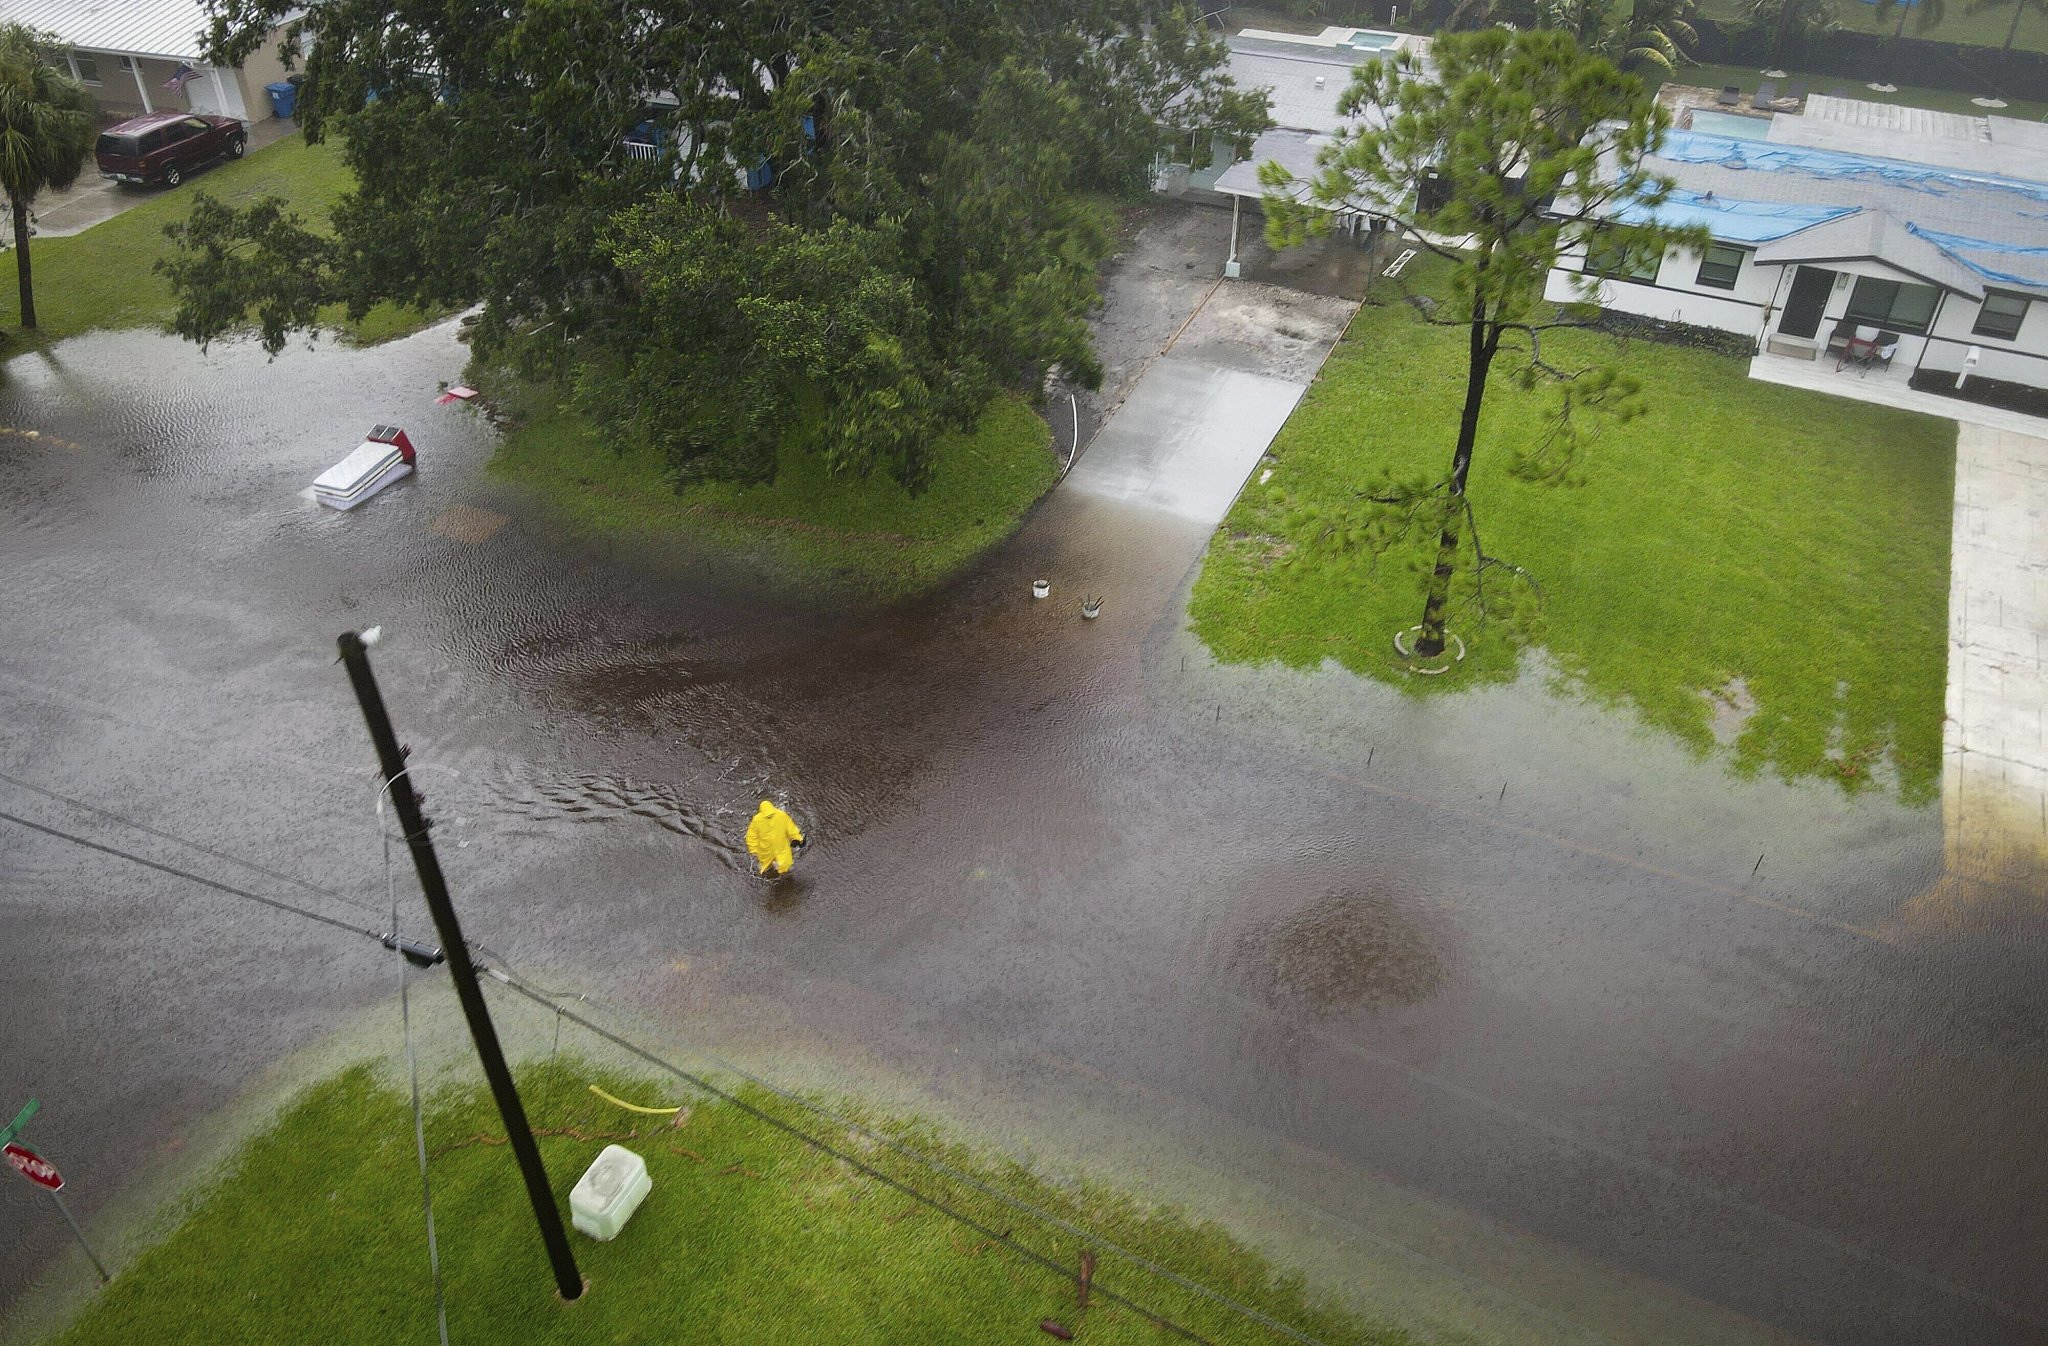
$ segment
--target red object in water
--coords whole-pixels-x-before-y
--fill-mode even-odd
[[[399,427],[388,425],[378,425],[365,437],[368,441],[392,444],[399,449],[405,462],[412,465],[416,460],[416,452],[405,432]]]

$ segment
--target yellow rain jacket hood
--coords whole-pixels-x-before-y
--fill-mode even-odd
[[[749,825],[745,840],[746,847],[758,864],[760,873],[787,873],[793,866],[794,858],[792,844],[803,842],[803,835],[790,816],[768,800],[763,800]]]

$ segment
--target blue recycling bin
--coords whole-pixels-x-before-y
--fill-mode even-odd
[[[294,84],[287,82],[277,82],[265,86],[275,116],[282,119],[289,119],[294,116],[298,89]]]

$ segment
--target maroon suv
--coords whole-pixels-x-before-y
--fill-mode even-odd
[[[97,139],[96,156],[100,176],[123,182],[142,184],[161,182],[175,187],[188,171],[218,159],[240,157],[246,152],[247,134],[242,122],[233,118],[190,113],[156,113],[128,119],[105,130]]]

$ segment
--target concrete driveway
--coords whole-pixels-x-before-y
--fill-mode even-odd
[[[62,237],[74,235],[168,191],[193,191],[203,186],[206,172],[202,171],[177,188],[138,188],[101,178],[91,164],[71,188],[43,194],[31,206],[36,237]],[[249,123],[249,152],[253,153],[297,131],[296,123],[271,117]],[[0,239],[12,245],[12,210],[0,211]]]
[[[1227,282],[1215,289],[1137,382],[1125,400],[1086,449],[1064,488],[1155,508],[1208,526],[1219,522],[1357,309],[1353,302],[1242,282]]]

